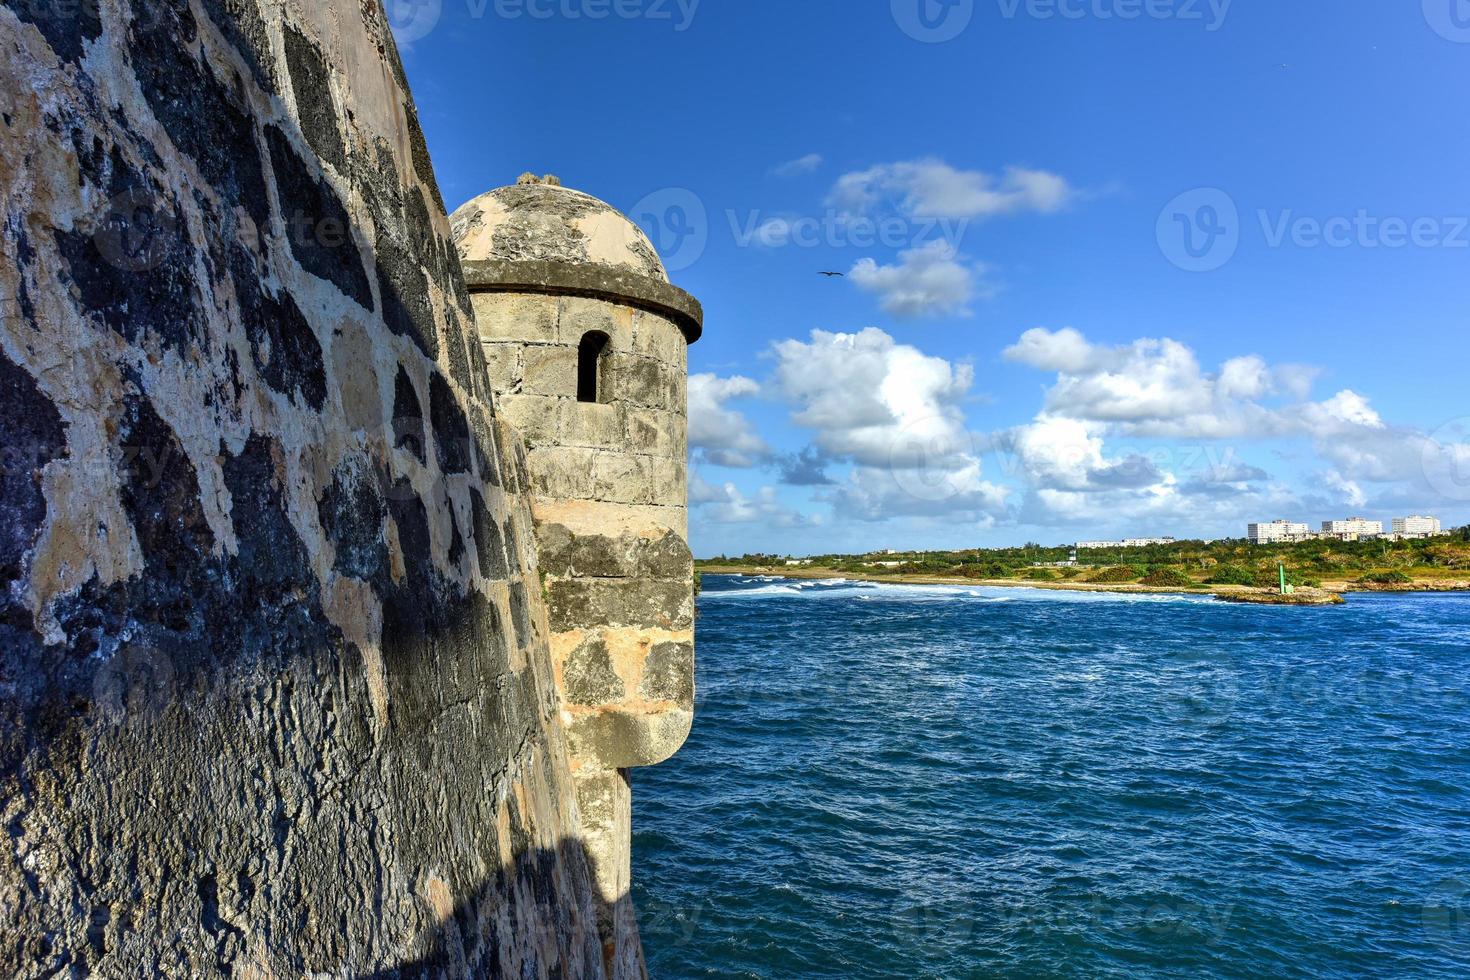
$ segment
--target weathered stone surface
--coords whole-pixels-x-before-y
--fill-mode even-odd
[[[640,687],[641,696],[649,700],[668,700],[692,707],[694,690],[694,649],[691,643],[662,642],[654,645],[645,663],[644,674]]]
[[[578,704],[599,705],[619,700],[626,696],[625,686],[613,668],[606,643],[600,638],[593,638],[583,643],[568,657],[564,667],[564,690],[568,700]]]
[[[627,867],[599,868],[582,825],[551,657],[530,511],[528,461],[517,437],[495,418],[463,280],[389,29],[377,3],[264,0],[131,0],[46,4],[0,1],[0,85],[7,107],[0,173],[0,667],[0,975],[20,977],[590,977],[641,977],[641,956],[626,891]]]
[[[687,629],[693,625],[693,600],[688,588],[683,582],[601,579],[552,581],[548,587],[548,610],[550,627],[554,631],[568,630],[589,623],[659,629]]]

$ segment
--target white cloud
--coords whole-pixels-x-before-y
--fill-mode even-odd
[[[722,378],[712,373],[690,375],[688,387],[689,445],[711,464],[729,467],[747,467],[756,465],[770,455],[770,448],[752,429],[749,422],[740,412],[726,407],[726,401],[757,395],[761,387],[754,380],[740,376]]]
[[[828,459],[854,464],[848,479],[823,495],[841,513],[868,521],[884,515],[965,516],[971,518],[1004,510],[1007,490],[983,479],[977,439],[967,430],[962,406],[973,383],[973,369],[898,343],[880,329],[869,328],[853,335],[813,330],[808,341],[788,340],[773,346],[777,365],[771,389],[794,407],[792,422],[811,431],[814,445]]]
[[[885,206],[910,217],[975,219],[1026,211],[1052,213],[1064,207],[1075,194],[1064,178],[1048,172],[1012,166],[999,177],[976,170],[959,170],[943,161],[931,158],[885,164],[841,176],[829,196],[830,205],[851,214],[866,214]]]
[[[1216,373],[1204,372],[1193,350],[1174,339],[1142,338],[1117,347],[1093,344],[1072,327],[1051,331],[1035,327],[1004,351],[1005,359],[1058,373],[1045,398],[1045,410],[1052,415],[1125,425],[1130,434],[1163,438],[1224,438],[1280,434],[1287,421],[1259,403],[1262,398],[1300,391],[1311,376],[1296,365],[1273,369],[1255,354],[1227,360]]]
[[[945,457],[958,459],[970,448],[961,404],[973,383],[973,368],[927,355],[911,345],[898,344],[883,330],[868,328],[854,335],[813,330],[807,342],[791,339],[773,346],[777,364],[772,383],[775,393],[795,406],[793,422],[814,432],[814,443],[829,456],[848,458],[862,465],[879,466],[914,462],[917,452],[933,456],[935,447],[943,448]]]
[[[732,482],[716,487],[696,476],[691,487],[691,504],[696,506],[699,519],[712,524],[742,524],[753,523],[771,527],[793,527],[821,522],[814,516],[804,515],[781,503],[774,488],[767,486],[757,490],[754,497],[746,497]],[[693,490],[695,480],[698,485],[698,501]]]
[[[812,153],[781,164],[772,169],[772,174],[779,177],[787,178],[810,173],[820,168],[824,161],[823,155],[816,153]]]
[[[1319,501],[1366,509],[1377,499],[1400,501],[1415,494],[1424,507],[1470,499],[1470,468],[1458,483],[1452,476],[1464,448],[1455,439],[1436,439],[1415,428],[1387,423],[1365,395],[1347,388],[1320,402],[1309,399],[1316,369],[1297,365],[1272,366],[1255,354],[1230,358],[1215,372],[1203,371],[1193,350],[1174,339],[1145,338],[1117,346],[1092,344],[1077,330],[1029,330],[1004,353],[1007,360],[1058,373],[1035,422],[1007,434],[1021,470],[1034,490],[1030,504],[1037,518],[1054,510],[1058,517],[1092,513],[1099,520],[1126,514],[1139,505],[1156,514],[1172,500],[1199,507],[1201,499],[1234,500],[1237,511],[1253,501],[1287,499],[1291,494],[1254,467],[1216,466],[1216,472],[1188,473],[1181,483],[1172,471],[1188,467],[1154,465],[1152,460],[1107,458],[1102,440],[1113,437],[1157,439],[1164,455],[1189,456],[1187,441],[1304,439],[1330,468],[1315,475],[1315,489],[1330,493]],[[1129,485],[1132,497],[1118,500],[1109,488]]]
[[[966,264],[953,246],[943,241],[935,241],[900,252],[898,264],[881,266],[871,258],[860,259],[848,274],[857,287],[880,295],[880,306],[891,315],[902,318],[969,314],[968,305],[979,291],[987,296],[993,294],[994,289],[977,287],[977,279],[985,274],[986,268],[982,263]]]

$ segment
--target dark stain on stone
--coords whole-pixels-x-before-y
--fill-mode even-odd
[[[423,354],[432,361],[438,359],[438,341],[425,273],[411,252],[380,227],[375,246],[379,289],[382,298],[384,322],[395,335],[409,337]]]
[[[671,701],[685,706],[693,703],[694,666],[694,652],[692,644],[664,641],[653,645],[645,664],[644,674],[640,686],[640,693],[645,699]]]
[[[470,433],[467,419],[452,390],[442,374],[435,372],[430,376],[430,421],[434,435],[440,469],[446,474],[457,474],[468,473],[470,469]]]
[[[12,224],[16,244],[18,267],[18,277],[17,300],[23,322],[34,328],[36,327],[36,314],[26,278],[26,270],[34,268],[35,253],[23,224],[17,217]]]
[[[145,575],[163,577],[182,565],[198,565],[209,555],[215,540],[203,513],[197,474],[171,426],[159,416],[148,396],[138,394],[125,403],[120,436],[120,499],[136,535],[145,563]],[[166,612],[169,627],[183,632],[191,628],[187,595],[179,595],[180,607]]]
[[[238,95],[217,80],[212,70],[200,66],[191,49],[197,37],[197,26],[187,4],[149,3],[146,16],[134,18],[130,35],[129,53],[141,88],[152,110],[176,146],[195,161],[205,182],[231,204],[243,207],[262,231],[267,225],[269,206],[253,118]]]
[[[200,335],[200,298],[195,285],[194,251],[180,213],[159,187],[129,164],[115,147],[99,176],[112,198],[93,234],[55,229],[53,234],[84,312],[100,317],[104,324],[134,344],[147,332],[154,333],[165,347],[181,350]]]
[[[0,4],[11,10],[20,21],[34,25],[61,60],[76,63],[82,58],[84,41],[94,41],[101,35],[100,0],[73,0],[69,2],[54,0],[0,0]]]
[[[510,584],[510,607],[517,645],[523,649],[528,648],[533,638],[528,598],[524,582],[518,579]]]
[[[32,377],[0,350],[0,441],[5,456],[0,462],[0,637],[6,637],[11,628],[30,631],[31,615],[17,591],[27,563],[46,517],[47,505],[42,489],[41,471],[48,463],[65,455],[63,422],[55,405],[39,388]]]
[[[242,246],[234,245],[231,258],[230,272],[240,306],[240,319],[250,343],[254,363],[265,383],[275,391],[288,395],[297,395],[314,410],[320,410],[325,402],[326,378],[322,347],[314,331],[289,292],[283,292],[278,299],[262,290],[256,266]]]
[[[564,676],[567,698],[572,704],[599,705],[621,700],[627,695],[625,685],[613,669],[610,653],[603,639],[599,637],[582,642],[568,657],[564,667]]]
[[[495,450],[495,444],[491,434],[490,424],[481,406],[477,404],[472,407],[472,416],[474,428],[474,447],[480,480],[490,487],[497,488],[501,485],[500,469]]]
[[[412,381],[404,368],[400,364],[395,382],[395,392],[392,427],[395,447],[407,449],[416,457],[421,464],[426,463],[426,442],[423,413],[419,397]]]
[[[446,498],[443,505],[447,511],[450,519],[451,539],[448,554],[448,558],[450,565],[458,569],[465,553],[465,543],[459,527],[457,515],[452,499]]]
[[[287,25],[284,31],[286,62],[294,93],[302,131],[308,143],[318,156],[330,163],[341,173],[347,173],[347,162],[339,122],[332,98],[329,69],[318,47],[292,26]]]
[[[272,165],[279,191],[281,212],[293,255],[306,271],[329,282],[370,312],[374,307],[361,253],[352,238],[350,218],[335,190],[299,155],[287,136],[278,126],[270,125],[266,130]]]
[[[483,497],[479,491],[472,487],[470,493],[472,532],[474,536],[481,574],[486,580],[500,581],[508,578],[508,568],[503,543],[498,526],[487,510]]]
[[[409,131],[411,154],[415,172],[423,186],[431,193],[433,202],[440,213],[444,213],[446,209],[439,188],[425,138],[415,106],[411,99],[403,105]],[[405,80],[403,86],[405,95],[410,94]]]
[[[476,392],[471,373],[463,328],[460,321],[452,309],[447,309],[445,336],[450,364],[450,374],[466,393],[473,397]]]
[[[269,37],[256,0],[201,0],[202,6],[228,42],[238,50],[250,68],[253,76],[262,89],[268,92],[273,91],[274,60]]]
[[[343,575],[383,586],[387,583],[389,556],[383,528],[387,510],[376,479],[364,476],[358,467],[338,468],[318,505],[318,517],[328,540],[334,545],[336,556],[334,567]]]

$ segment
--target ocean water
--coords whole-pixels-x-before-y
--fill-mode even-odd
[[[1195,597],[1070,594],[1021,589],[922,587],[705,576],[698,625],[698,718],[688,745],[668,764],[634,772],[634,891],[651,973],[658,980],[694,977],[1470,977],[1470,595],[1353,596],[1346,607],[1315,609],[1236,606]]]

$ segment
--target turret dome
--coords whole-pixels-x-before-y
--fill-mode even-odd
[[[452,234],[463,259],[471,261],[521,262],[561,262],[610,267],[667,283],[669,278],[655,249],[642,230],[616,208],[588,194],[563,186],[555,176],[539,178],[526,174],[516,184],[489,191],[463,205],[451,217]]]
[[[563,186],[557,177],[525,174],[513,185],[492,190],[464,204],[450,217],[451,231],[462,261],[465,281],[471,293],[505,292],[568,295],[601,299],[657,313],[673,322],[691,344],[703,333],[703,310],[696,299],[671,283],[660,257],[644,231],[619,210],[591,195]]]

